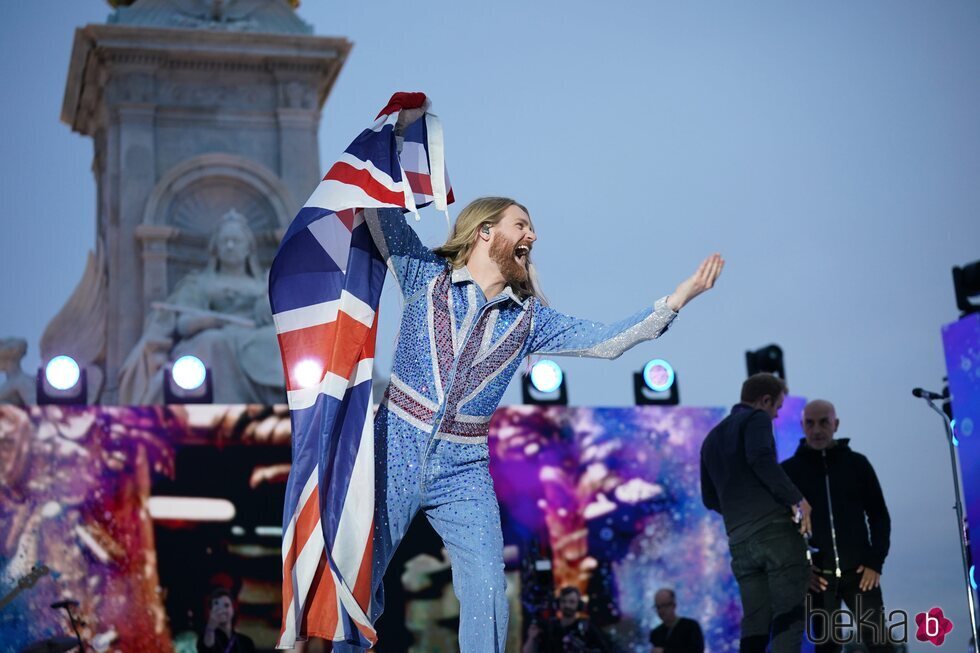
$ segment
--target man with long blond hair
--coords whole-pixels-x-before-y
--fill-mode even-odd
[[[463,653],[504,651],[508,619],[499,510],[489,471],[487,437],[490,419],[522,359],[531,354],[567,355],[615,358],[635,344],[661,336],[683,306],[715,284],[724,264],[718,253],[709,257],[672,293],[617,323],[607,324],[571,317],[544,305],[530,256],[537,239],[527,208],[510,198],[490,197],[475,200],[461,211],[448,242],[433,250],[423,245],[400,210],[365,210],[365,218],[377,246],[400,287],[405,302],[390,383],[375,419],[377,458],[385,467],[377,488],[381,559],[376,560],[374,584],[378,589],[385,567],[419,509],[423,511],[446,545],[452,564],[454,588],[460,602],[460,648]]]

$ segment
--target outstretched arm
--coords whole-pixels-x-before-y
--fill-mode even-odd
[[[545,355],[562,355],[614,359],[638,343],[656,338],[666,330],[677,314],[667,306],[666,298],[662,298],[651,308],[644,309],[618,322],[607,324],[570,316],[548,307],[539,306],[535,312],[529,352]]]
[[[547,307],[539,307],[536,312],[529,353],[565,355],[614,359],[640,342],[656,338],[665,332],[681,308],[714,285],[725,263],[717,253],[704,260],[696,272],[677,287],[673,293],[657,301],[652,308],[647,308],[615,323],[607,324],[573,317]]]

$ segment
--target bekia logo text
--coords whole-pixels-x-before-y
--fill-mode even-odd
[[[855,597],[854,613],[841,609],[830,611],[813,607],[811,595],[806,596],[806,632],[808,640],[818,645],[833,643],[840,645],[852,643],[863,644],[873,644],[886,642],[903,643],[908,641],[909,613],[904,610],[892,610],[885,615],[884,611],[871,608],[864,609],[862,594]],[[916,614],[914,620],[916,627],[915,637],[918,641],[931,643],[940,647],[953,629],[953,622],[945,616],[941,608],[933,607],[929,611]]]

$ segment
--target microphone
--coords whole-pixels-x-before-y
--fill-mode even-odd
[[[919,388],[914,388],[912,393],[915,397],[922,398],[929,400],[938,400],[947,398],[948,395],[933,392]]]
[[[79,606],[79,602],[75,600],[70,600],[70,599],[53,603],[49,606],[53,609],[59,609]]]

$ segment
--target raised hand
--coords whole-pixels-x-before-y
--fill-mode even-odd
[[[714,286],[724,266],[724,259],[716,252],[704,260],[693,275],[679,284],[676,289],[667,299],[668,306],[676,312],[696,297]]]
[[[221,624],[223,620],[223,611],[219,608],[215,608],[210,611],[208,621],[206,625],[206,629],[212,631],[216,630]]]

